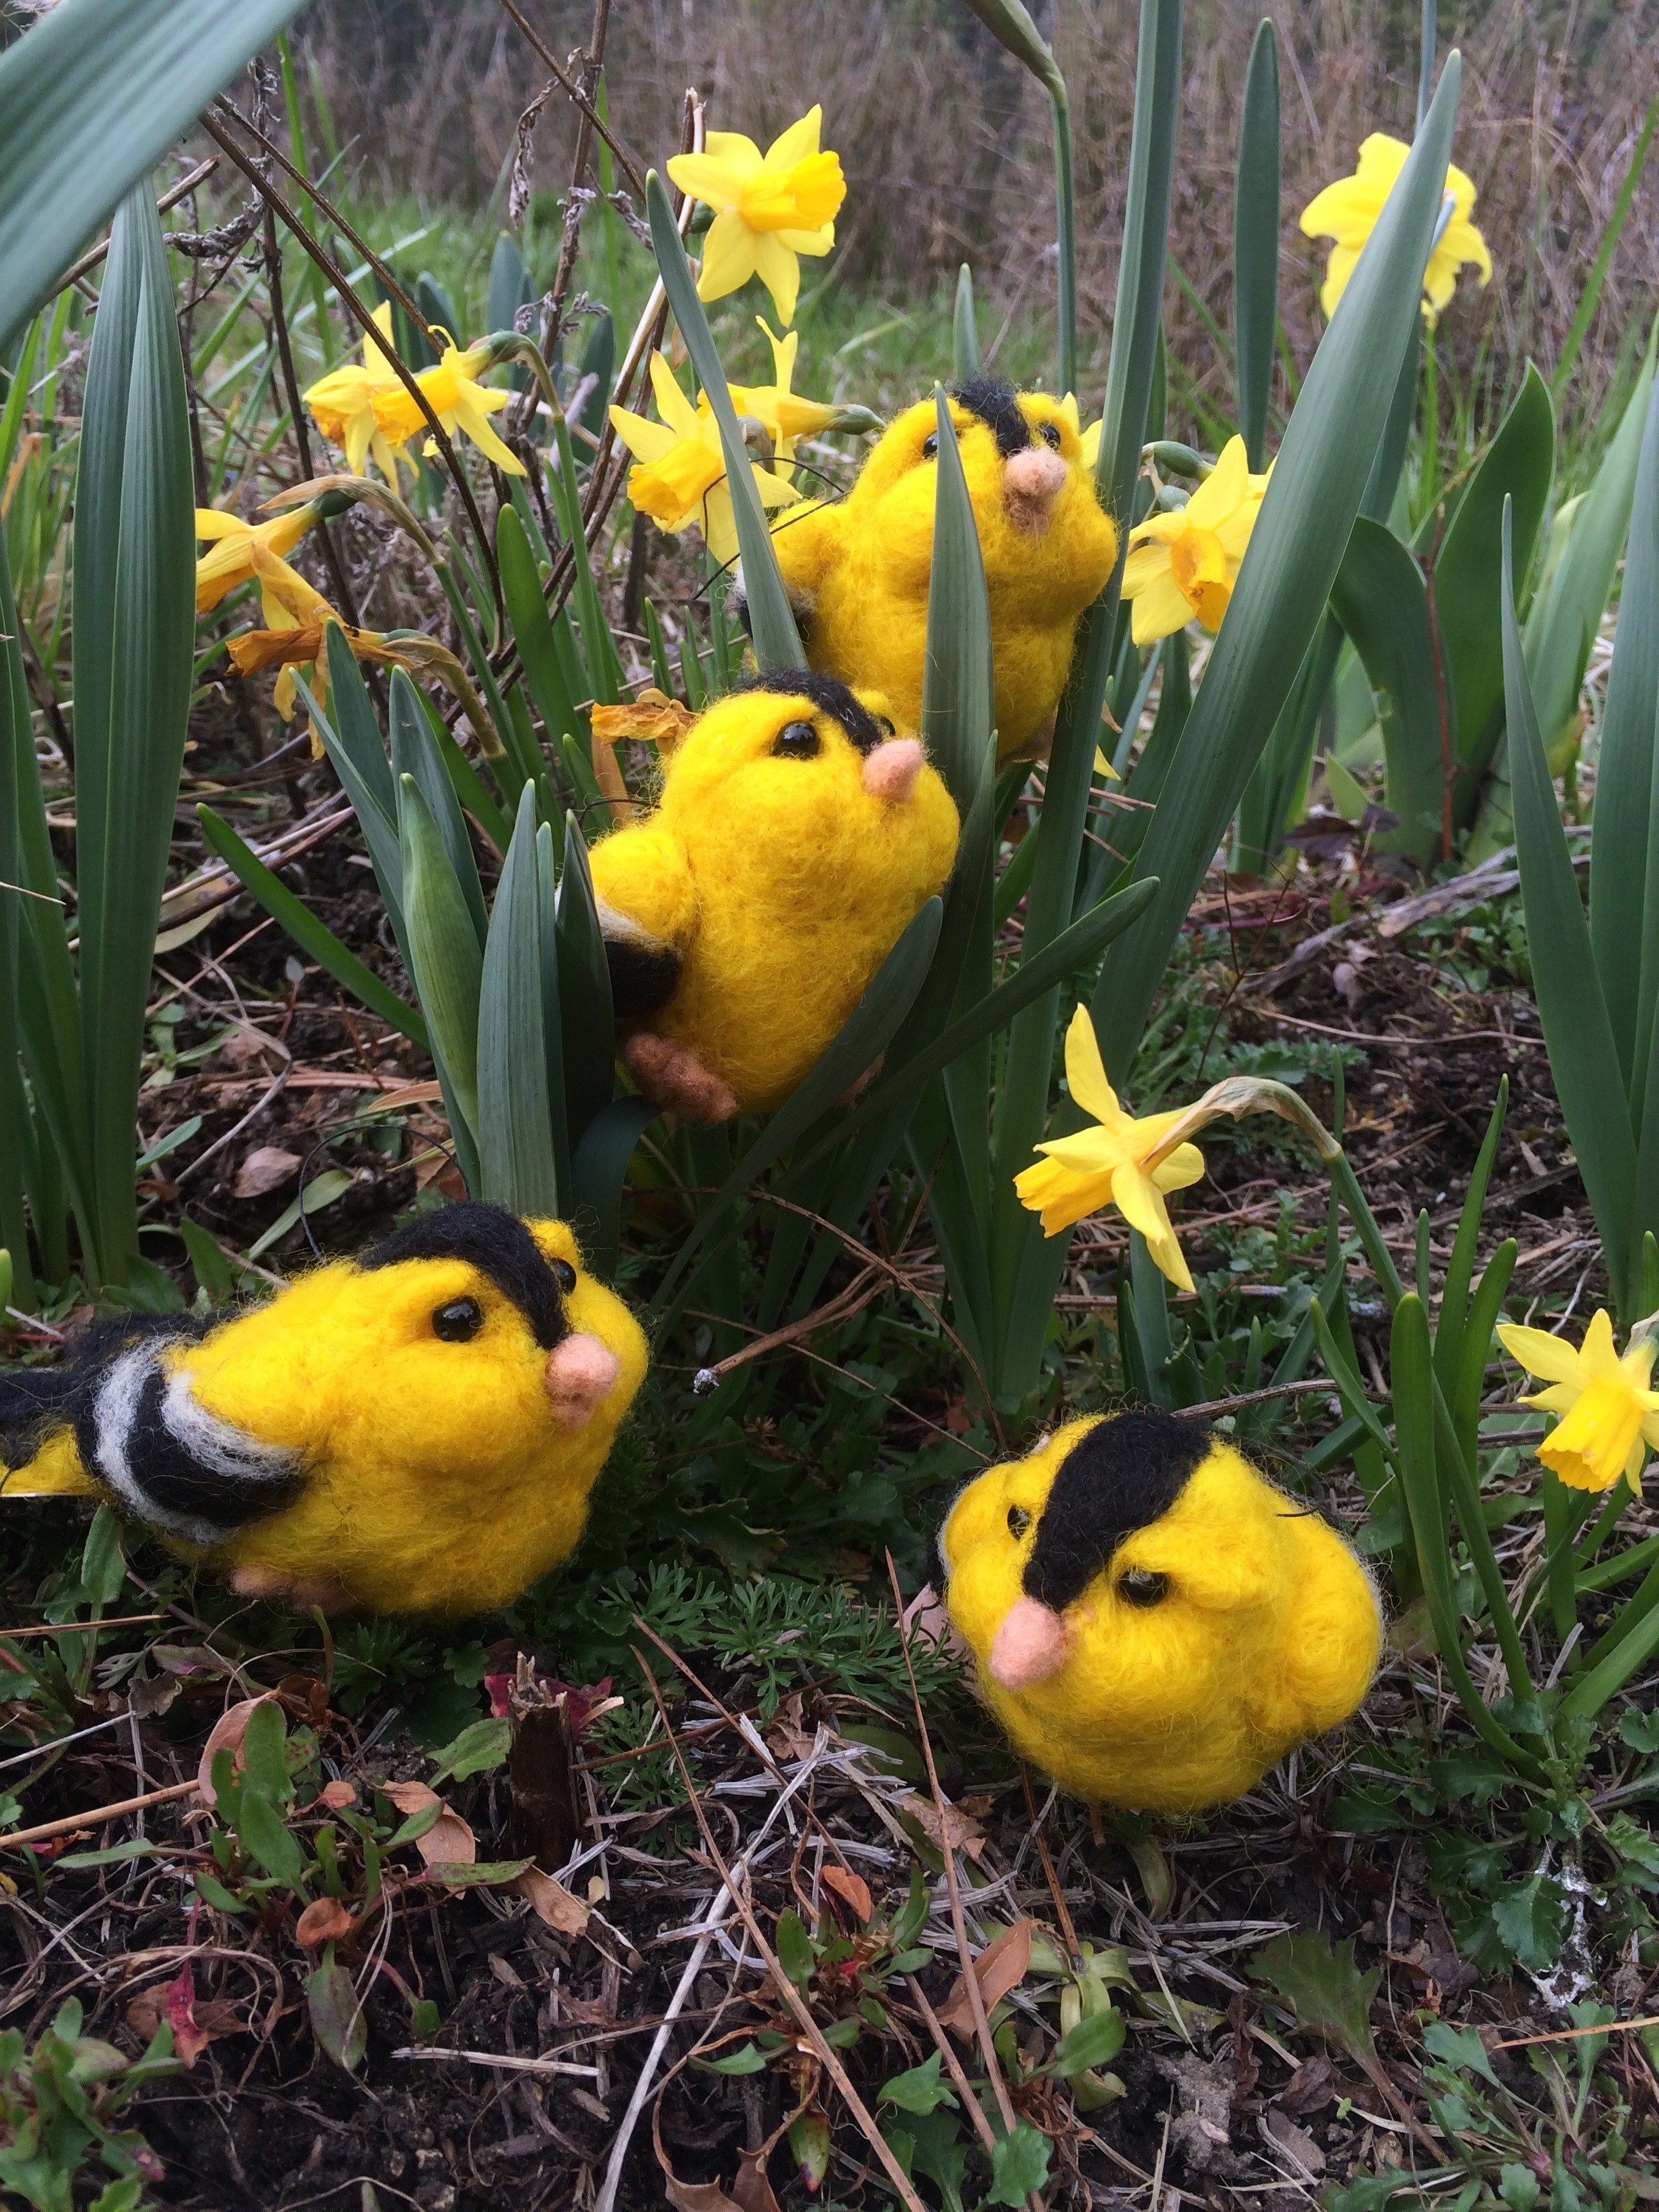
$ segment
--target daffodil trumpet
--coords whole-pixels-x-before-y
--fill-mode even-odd
[[[1136,1119],[1123,1108],[1106,1077],[1091,1020],[1079,1005],[1066,1035],[1066,1066],[1071,1097],[1097,1126],[1038,1145],[1043,1158],[1014,1178],[1020,1203],[1040,1214],[1045,1236],[1052,1236],[1107,1206],[1115,1206],[1142,1237],[1158,1270],[1182,1291],[1192,1291],[1193,1280],[1167,1211],[1166,1194],[1195,1183],[1205,1173],[1203,1154],[1191,1139],[1214,1120],[1268,1111],[1301,1128],[1328,1163],[1342,1158],[1341,1147],[1292,1089],[1262,1078],[1224,1078],[1189,1107]]]

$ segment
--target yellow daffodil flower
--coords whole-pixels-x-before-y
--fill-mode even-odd
[[[438,366],[422,371],[415,380],[447,434],[463,434],[507,475],[525,476],[525,466],[494,431],[488,416],[509,404],[510,393],[484,388],[477,380],[490,362],[489,348],[479,344],[464,352],[454,345],[447,331],[435,332],[447,341]],[[374,404],[377,422],[392,445],[400,447],[426,427],[426,419],[400,381],[374,396]],[[422,449],[429,458],[436,450],[434,442],[428,437]]]
[[[401,447],[389,438],[376,410],[376,398],[403,388],[390,363],[389,354],[375,337],[364,336],[362,363],[346,363],[314,383],[302,396],[324,437],[344,448],[349,472],[362,476],[366,459],[372,456],[385,479],[395,489],[398,484],[398,463],[412,466]],[[388,346],[392,337],[392,309],[388,301],[374,310],[373,321]]]
[[[1065,1062],[1073,1100],[1096,1120],[1097,1127],[1038,1145],[1047,1157],[1013,1179],[1016,1194],[1025,1206],[1040,1213],[1044,1234],[1051,1236],[1106,1206],[1114,1204],[1145,1239],[1151,1256],[1162,1273],[1182,1291],[1192,1291],[1192,1279],[1169,1218],[1164,1195],[1197,1182],[1205,1172],[1203,1155],[1190,1139],[1214,1120],[1268,1111],[1297,1126],[1327,1161],[1340,1157],[1341,1147],[1293,1091],[1268,1079],[1224,1077],[1188,1108],[1135,1119],[1123,1109],[1106,1078],[1092,1024],[1085,1008],[1078,1007],[1067,1032]]]
[[[1562,1417],[1538,1449],[1538,1458],[1570,1487],[1596,1492],[1608,1490],[1623,1474],[1635,1490],[1650,1449],[1659,1449],[1659,1393],[1648,1389],[1659,1340],[1645,1334],[1632,1340],[1621,1358],[1615,1351],[1612,1322],[1605,1309],[1596,1311],[1577,1351],[1563,1338],[1536,1329],[1503,1323],[1496,1331],[1507,1351],[1522,1366],[1552,1387],[1518,1401]]]
[[[1362,143],[1354,174],[1324,187],[1301,213],[1300,228],[1309,238],[1328,237],[1334,240],[1320,296],[1325,313],[1333,314],[1411,149],[1404,143],[1384,133],[1373,133]],[[1477,196],[1471,179],[1455,166],[1448,166],[1444,190],[1453,201],[1452,215],[1431,255],[1425,276],[1423,311],[1431,327],[1452,296],[1462,266],[1476,266],[1482,289],[1492,277],[1491,257],[1483,235],[1470,218]]]
[[[664,356],[656,352],[651,362],[651,379],[661,421],[657,422],[613,404],[609,416],[621,441],[641,465],[630,471],[627,491],[633,505],[670,532],[678,533],[696,523],[716,561],[724,566],[738,551],[736,528],[718,428],[706,403],[695,408],[676,380]],[[765,507],[793,505],[797,495],[790,483],[751,461],[757,489]]]
[[[1197,619],[1212,633],[1221,625],[1271,473],[1254,474],[1249,469],[1243,438],[1236,436],[1224,448],[1211,475],[1194,491],[1183,509],[1154,514],[1131,531],[1122,585],[1123,596],[1132,603],[1132,635],[1136,646],[1146,646]]]
[[[793,331],[781,339],[763,317],[756,322],[769,341],[774,356],[775,384],[762,387],[730,386],[734,409],[739,416],[751,416],[761,422],[775,443],[777,473],[788,479],[797,439],[819,434],[836,422],[841,410],[798,396],[791,389],[799,343],[799,332]],[[708,410],[707,395],[699,395],[699,412]]]
[[[1087,1010],[1079,1006],[1066,1034],[1066,1064],[1070,1095],[1098,1126],[1037,1146],[1048,1157],[1015,1177],[1015,1190],[1024,1206],[1040,1213],[1044,1233],[1050,1237],[1108,1204],[1115,1205],[1133,1227],[1139,1231],[1158,1267],[1178,1289],[1191,1291],[1193,1282],[1166,1209],[1165,1194],[1198,1182],[1206,1170],[1200,1147],[1170,1133],[1188,1118],[1184,1111],[1170,1111],[1136,1120],[1123,1109],[1107,1079]]]
[[[197,508],[195,536],[212,546],[197,562],[196,603],[198,614],[212,610],[234,588],[260,574],[267,621],[274,623],[281,611],[279,602],[272,599],[268,578],[278,570],[304,589],[303,580],[281,559],[301,541],[318,518],[319,505],[313,501],[283,512],[268,522],[255,525],[232,513],[208,508]]]
[[[698,296],[709,301],[730,295],[757,273],[770,293],[781,321],[787,325],[793,320],[799,285],[799,256],[822,257],[834,246],[834,221],[847,191],[838,155],[819,150],[822,109],[817,105],[762,153],[754,142],[740,133],[709,132],[703,153],[678,155],[667,161],[668,174],[680,190],[716,210],[706,237]]]

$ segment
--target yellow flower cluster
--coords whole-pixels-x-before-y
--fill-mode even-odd
[[[349,471],[360,476],[369,457],[395,489],[399,464],[412,467],[406,449],[410,440],[427,428],[427,419],[391,363],[392,310],[389,301],[375,309],[373,319],[380,337],[365,335],[361,363],[348,363],[324,376],[303,395],[323,435],[344,449]],[[506,474],[523,476],[526,469],[490,425],[489,416],[508,404],[509,393],[485,389],[477,380],[489,364],[489,349],[479,345],[463,352],[441,331],[447,342],[440,363],[418,374],[414,380],[447,435],[464,434]],[[436,447],[428,435],[422,450],[429,456]]]

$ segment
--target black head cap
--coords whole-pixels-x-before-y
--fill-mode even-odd
[[[1000,453],[1006,460],[1032,444],[1032,430],[1018,405],[1013,387],[1003,380],[978,377],[951,386],[951,397],[988,424],[994,431]]]
[[[549,1350],[570,1333],[558,1285],[551,1267],[526,1223],[503,1208],[480,1201],[465,1201],[419,1217],[398,1229],[356,1262],[361,1270],[372,1271],[413,1261],[453,1258],[465,1261],[489,1279],[526,1316],[538,1345]]]
[[[1117,1548],[1129,1535],[1157,1521],[1172,1506],[1212,1446],[1208,1432],[1193,1423],[1159,1411],[1137,1410],[1108,1419],[1090,1430],[1070,1451],[1056,1472],[1023,1577],[1025,1593],[1057,1612],[1072,1603],[1109,1565]]]
[[[741,678],[732,687],[733,693],[762,692],[786,697],[804,696],[838,722],[859,753],[867,755],[893,733],[892,726],[878,720],[839,679],[815,670],[775,670]]]

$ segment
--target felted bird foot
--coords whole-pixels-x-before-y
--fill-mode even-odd
[[[253,1599],[284,1602],[297,1611],[307,1612],[314,1607],[329,1615],[349,1610],[358,1602],[351,1591],[335,1578],[293,1576],[275,1568],[251,1565],[236,1567],[230,1578],[232,1589],[239,1595]]]
[[[648,1031],[639,1031],[623,1042],[621,1056],[630,1076],[641,1092],[660,1108],[681,1119],[714,1125],[734,1118],[738,1109],[738,1100],[729,1086],[709,1069],[692,1049]]]

